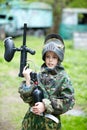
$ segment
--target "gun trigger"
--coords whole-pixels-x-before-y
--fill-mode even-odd
[[[28,63],[27,68],[29,68],[29,64]]]
[[[29,63],[26,67],[26,69],[29,68]]]

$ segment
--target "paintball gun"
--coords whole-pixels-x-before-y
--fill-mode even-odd
[[[11,37],[6,38],[4,41],[5,51],[4,55],[4,59],[8,62],[10,62],[14,56],[14,55],[16,51],[20,51],[21,52],[20,59],[20,69],[19,76],[22,77],[23,77],[22,71],[23,73],[23,68],[26,66],[27,62],[27,52],[33,55],[35,54],[35,51],[30,49],[31,48],[27,48],[26,43],[26,34],[27,24],[24,24],[24,28],[23,39],[23,44],[20,48],[16,48],[14,45],[13,41]]]
[[[35,54],[35,51],[30,49],[31,48],[27,48],[26,43],[26,36],[27,24],[24,24],[24,28],[23,39],[23,44],[20,48],[16,48],[13,41],[11,37],[7,37],[4,41],[5,51],[4,55],[4,59],[8,62],[10,62],[13,58],[16,51],[20,51],[21,52],[20,59],[20,68],[19,77],[23,77],[22,71],[23,73],[23,69],[27,64],[27,53],[29,53],[33,55]],[[39,86],[38,87],[37,73],[33,72],[31,72],[30,75],[31,79],[34,83],[36,87],[35,88],[32,94],[34,99],[34,101],[35,103],[41,101],[42,101],[43,97],[43,93]]]

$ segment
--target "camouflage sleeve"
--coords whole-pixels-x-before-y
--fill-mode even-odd
[[[58,87],[60,89],[56,89],[55,95],[53,98],[52,94],[49,99],[44,99],[43,101],[45,105],[46,109],[46,112],[49,113],[58,114],[58,115],[62,114],[71,109],[72,109],[75,103],[74,96],[74,88],[72,86],[70,79],[66,77],[62,77],[62,79],[60,83],[57,84],[59,84]]]
[[[32,97],[31,94],[33,90],[34,87],[32,85],[30,86],[26,86],[25,82],[24,80],[18,90],[19,94],[20,92],[20,97],[22,98],[25,103],[29,103],[29,105],[32,101]]]

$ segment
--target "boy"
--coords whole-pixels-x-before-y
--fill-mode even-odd
[[[71,109],[74,105],[74,90],[72,86],[72,84],[69,78],[64,69],[61,65],[61,61],[62,62],[64,58],[64,54],[65,48],[64,43],[62,39],[59,35],[55,34],[51,34],[47,36],[45,40],[44,45],[42,52],[42,58],[44,62],[44,63],[41,67],[41,72],[37,74],[38,84],[42,90],[44,95],[43,100],[35,103],[34,101],[33,94],[32,94],[35,88],[35,85],[31,79],[30,73],[33,71],[25,67],[23,71],[23,75],[24,75],[26,81],[22,83],[21,87],[19,88],[19,92],[21,97],[24,101],[24,102],[28,103],[30,107],[25,116],[22,123],[22,130],[60,130],[61,128],[61,124],[60,115]]]

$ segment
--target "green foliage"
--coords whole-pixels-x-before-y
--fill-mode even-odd
[[[63,3],[61,4],[65,6],[66,4],[66,7],[73,7],[76,8],[74,7],[79,8],[87,8],[87,0],[78,0],[80,1],[76,0],[59,0],[61,1],[52,0],[48,1],[50,0],[33,0],[33,1],[31,0],[32,1],[31,2],[35,1],[46,2],[52,5],[56,2],[56,3],[59,8],[59,3]],[[25,1],[31,1],[29,0],[27,0]],[[57,7],[57,9],[58,9],[58,8]]]
[[[78,0],[80,1],[76,0],[72,0],[72,2],[70,2],[69,7],[73,7],[76,8],[74,7],[79,8],[87,8],[87,0]]]

